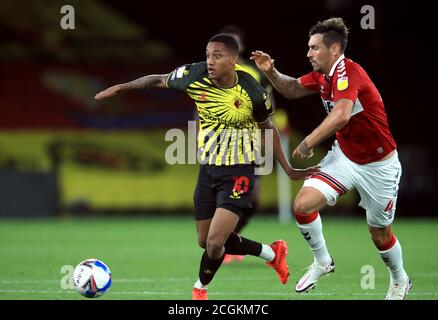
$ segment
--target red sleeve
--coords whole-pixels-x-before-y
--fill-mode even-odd
[[[361,78],[357,72],[352,65],[347,65],[341,69],[337,69],[335,73],[335,78],[333,84],[333,103],[343,98],[351,100],[355,102],[357,99],[359,91]]]
[[[319,79],[320,75],[316,72],[314,71],[310,73],[303,76],[299,78],[301,85],[306,89],[314,91],[318,91],[320,90],[320,86]]]

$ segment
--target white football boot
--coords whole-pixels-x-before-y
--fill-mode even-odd
[[[393,283],[391,283],[387,293],[385,300],[404,300],[406,296],[410,291],[412,287],[412,282],[408,277],[407,280],[405,284]]]
[[[306,292],[315,287],[318,281],[322,276],[327,275],[334,272],[335,268],[335,264],[332,258],[329,264],[325,265],[320,265],[315,262],[307,268],[308,270],[300,280],[297,284],[295,289],[297,293],[302,293]]]

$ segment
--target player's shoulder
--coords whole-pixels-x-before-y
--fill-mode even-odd
[[[242,60],[242,61],[237,64],[236,63],[235,70],[238,71],[243,71],[249,74],[259,83],[261,83],[262,79],[262,74],[258,69],[255,64],[251,63],[250,61]]]
[[[251,95],[258,97],[262,97],[266,94],[266,90],[259,83],[251,74],[243,70],[240,70],[236,69],[236,72],[238,76],[238,84],[247,91]]]
[[[355,82],[353,83],[363,82],[363,77],[364,71],[360,65],[352,60],[347,58],[344,58],[339,62],[334,71],[333,78],[338,83],[338,87],[342,88],[344,87],[348,87],[348,83]]]
[[[186,64],[180,66],[175,69],[168,75],[167,82],[167,86],[177,89],[184,89],[192,83],[196,81],[200,78],[207,76],[208,72],[207,65],[205,61],[201,62]]]
[[[338,79],[339,78],[347,76],[355,76],[363,72],[363,68],[356,62],[351,59],[347,58],[345,58],[340,61],[336,67],[335,71],[335,75]]]
[[[324,82],[325,80],[324,74],[318,71],[311,71],[305,76],[307,76],[313,80],[313,81],[318,82]]]
[[[362,88],[371,84],[372,83],[367,74],[360,64],[352,60],[353,59],[344,58],[337,65],[333,75],[334,81],[339,92],[349,88],[353,83],[353,87],[358,88]]]
[[[192,63],[187,65],[187,69],[191,72],[195,74],[199,74],[206,73],[208,72],[207,65],[206,61],[202,61],[200,62]]]

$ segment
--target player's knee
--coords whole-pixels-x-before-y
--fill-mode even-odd
[[[206,244],[206,248],[208,256],[213,259],[219,259],[222,253],[224,245],[223,241],[217,238],[208,238]]]
[[[198,244],[201,248],[205,249],[206,247],[206,239],[204,238],[198,238]]]
[[[370,230],[371,238],[376,247],[380,249],[381,248],[385,247],[392,237],[392,234],[390,230],[384,230],[386,229],[382,230]]]
[[[378,248],[382,247],[382,246],[384,242],[381,237],[377,236],[371,235],[371,238],[375,246]]]
[[[313,213],[315,210],[307,200],[300,198],[296,198],[293,204],[293,211],[294,213],[309,214]]]

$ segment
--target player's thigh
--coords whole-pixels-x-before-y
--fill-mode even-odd
[[[214,183],[206,170],[205,166],[201,166],[193,198],[194,204],[195,217],[196,221],[208,220],[213,218],[216,208],[216,192],[212,186]]]
[[[203,220],[197,220],[196,223],[196,228],[198,239],[198,244],[203,248],[205,248],[210,227],[210,226],[212,219],[205,219]]]
[[[323,208],[327,204],[327,200],[325,195],[319,190],[315,188],[303,186],[298,193],[294,201],[293,208],[294,213],[311,213],[319,210]]]
[[[230,235],[234,230],[239,220],[239,216],[235,213],[227,209],[223,208],[217,208],[213,218],[211,222],[208,234],[207,243],[212,242],[218,246],[223,246]]]
[[[334,143],[333,147],[321,161],[319,164],[320,170],[304,182],[301,195],[297,195],[295,202],[295,210],[304,209],[311,210],[312,208],[318,210],[326,204],[332,206],[336,204],[338,197],[346,193],[350,190],[354,188],[353,182],[353,178],[351,174],[351,164],[340,149],[337,143]],[[320,194],[324,195],[325,201],[321,199]]]
[[[360,171],[360,178],[355,185],[361,198],[359,205],[366,210],[367,221],[370,226],[381,228],[390,226],[394,219],[395,215],[397,198],[399,185],[401,174],[401,166],[397,157],[391,161],[386,161],[381,164],[375,162],[371,165],[361,166]]]

